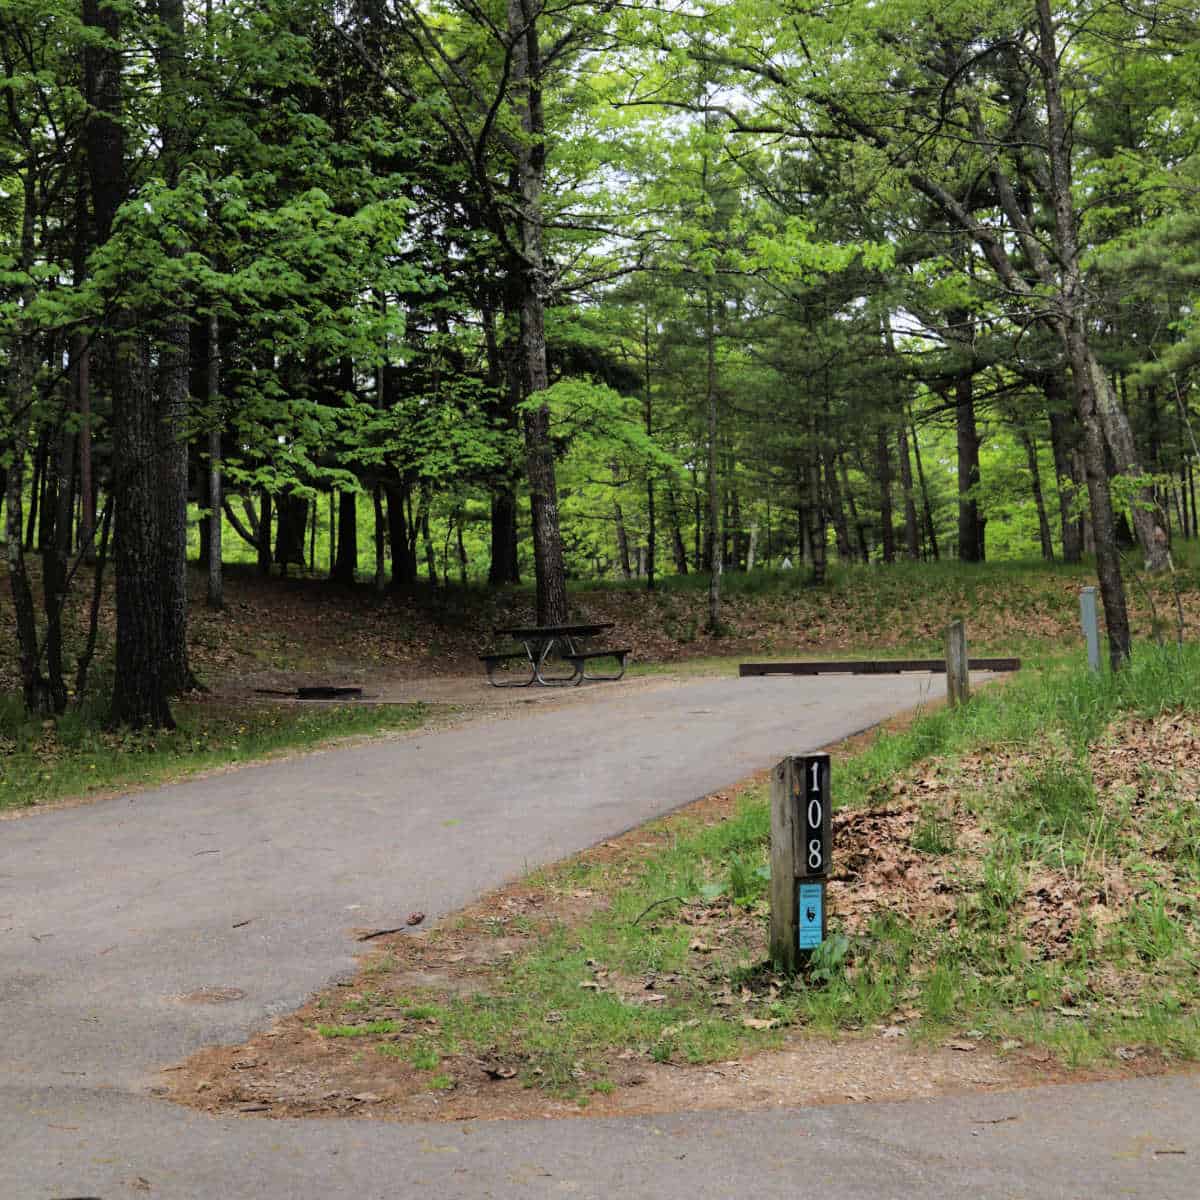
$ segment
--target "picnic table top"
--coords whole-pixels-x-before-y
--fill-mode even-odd
[[[582,637],[593,636],[613,628],[613,622],[595,623],[564,625],[500,627],[495,629],[495,634],[520,639],[567,637]]]

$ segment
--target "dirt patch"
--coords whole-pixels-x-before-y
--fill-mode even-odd
[[[1066,1073],[1046,1052],[1017,1046],[1003,1055],[969,1040],[931,1046],[913,1045],[902,1025],[879,1027],[865,1034],[828,1038],[796,1034],[779,1050],[701,1066],[655,1063],[636,1053],[615,1057],[608,1077],[614,1090],[579,1100],[557,1098],[519,1080],[515,1064],[478,1058],[456,1062],[453,1087],[431,1086],[431,1075],[403,1060],[361,1050],[346,1039],[325,1039],[310,1026],[314,1013],[306,1008],[242,1046],[204,1050],[170,1073],[172,1099],[213,1114],[250,1113],[279,1118],[344,1116],[446,1121],[641,1115],[685,1111],[819,1105],[904,1099],[1007,1090],[1041,1084],[1125,1077],[1161,1069],[1154,1059],[1107,1071]]]

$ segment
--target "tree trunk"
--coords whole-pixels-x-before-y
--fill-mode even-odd
[[[391,586],[395,591],[410,586],[416,582],[416,564],[409,532],[406,512],[407,488],[402,484],[388,484],[386,488],[388,526],[392,565]]]
[[[347,586],[355,584],[358,561],[357,510],[357,492],[344,491],[339,494],[338,518],[337,551],[332,576],[334,581]]]
[[[838,557],[840,562],[845,563],[852,561],[853,556],[843,495],[832,451],[827,446],[822,453],[825,481],[825,489],[834,526]]]
[[[1045,387],[1050,414],[1049,423],[1059,502],[1059,514],[1063,562],[1070,564],[1078,563],[1081,559],[1083,538],[1081,522],[1073,513],[1074,499],[1081,481],[1076,476],[1073,464],[1073,455],[1076,429],[1075,415],[1065,407],[1065,381],[1060,373],[1056,373],[1048,377]]]
[[[1118,472],[1126,477],[1135,479],[1144,475],[1128,418],[1105,371],[1085,342],[1081,350],[1076,350],[1084,356],[1079,360],[1078,370],[1089,375],[1097,413],[1105,441],[1112,454]],[[1131,508],[1132,523],[1143,554],[1145,569],[1156,572],[1166,570],[1169,559],[1169,542],[1164,530],[1152,486],[1148,484],[1135,491]],[[1073,357],[1073,374],[1077,368]]]
[[[932,511],[920,450],[919,440],[915,422],[911,422],[911,444],[917,471],[918,481],[921,493],[924,525],[931,558],[935,561],[939,561],[939,551]]]
[[[383,491],[380,483],[376,482],[372,489],[375,563],[374,586],[376,593],[383,593],[386,589],[387,583],[386,560],[386,521],[383,502]]]
[[[208,437],[208,462],[209,548],[206,602],[208,607],[215,610],[223,610],[223,536],[222,451],[222,421],[220,411],[220,369],[219,319],[215,313],[209,316],[208,326],[206,376],[206,397],[211,425]]]
[[[888,564],[895,563],[895,535],[892,496],[892,473],[889,441],[886,428],[881,425],[877,431],[877,468],[880,490],[880,512],[883,561]]]
[[[455,527],[457,543],[457,550],[460,573],[460,583],[464,587],[468,584],[468,568],[469,562],[464,539],[464,510],[460,507],[455,514]]]
[[[417,520],[423,544],[429,584],[433,587],[438,587],[438,575],[436,567],[436,554],[431,534],[429,518],[429,509],[430,497],[427,487],[422,487],[419,504]]]
[[[22,300],[10,349],[7,376],[7,418],[12,456],[6,479],[6,548],[10,588],[14,605],[20,675],[25,708],[28,713],[48,715],[54,711],[53,698],[40,666],[35,608],[26,565],[22,533],[22,497],[34,387],[32,333],[27,330],[21,318],[33,300],[33,286],[27,282],[21,285]],[[28,281],[34,262],[34,211],[35,197],[32,171],[25,171],[25,190],[20,247],[20,265],[23,276]]]
[[[717,472],[718,438],[718,399],[715,345],[716,341],[714,299],[711,285],[705,285],[706,400],[707,432],[707,479],[708,523],[705,556],[711,564],[708,598],[708,629],[713,635],[721,634],[721,591],[722,557],[718,526],[721,511]]]
[[[542,196],[545,178],[546,136],[541,85],[542,64],[537,22],[524,0],[507,0],[508,33],[512,40],[511,87],[522,132],[515,156],[515,170],[521,201],[515,221],[522,258],[515,268],[520,295],[520,329],[525,397],[536,396],[548,387],[544,317],[545,268],[543,258]],[[544,404],[525,412],[524,427],[534,549],[537,622],[544,625],[565,624],[569,615],[554,458],[549,409]]]
[[[270,574],[272,554],[271,540],[273,500],[271,494],[265,487],[260,492],[260,509],[255,533],[257,541],[257,569],[260,574],[266,576]]]
[[[1042,491],[1036,443],[1024,426],[1019,426],[1017,431],[1026,453],[1028,469],[1030,473],[1031,487],[1039,522],[1039,532],[1042,556],[1045,561],[1053,561],[1054,557],[1053,544]]]
[[[647,471],[646,487],[647,491],[647,549],[646,568],[647,590],[654,590],[656,586],[656,503],[655,475],[652,468]],[[644,364],[643,381],[644,390],[643,405],[644,426],[648,441],[653,438],[653,414],[649,341],[649,315],[643,308],[643,360]]]
[[[33,471],[30,490],[30,510],[24,535],[25,549],[31,551],[40,547],[41,522],[39,518],[42,510],[41,502],[44,491],[44,483],[47,449],[46,438],[44,432],[38,436],[33,455]],[[30,362],[34,358],[30,350]],[[30,392],[30,404],[32,404],[32,392]]]
[[[161,556],[160,579],[163,609],[165,662],[163,668],[169,691],[176,693],[195,688],[198,683],[190,667],[187,640],[188,600],[187,553],[188,447],[186,432],[189,398],[190,333],[187,315],[176,308],[168,310],[160,343],[158,447]],[[188,134],[182,126],[187,100],[184,76],[185,38],[183,0],[158,0],[158,10],[164,33],[157,52],[160,81],[158,121],[162,146],[161,161],[167,185],[177,187],[187,151]],[[185,247],[174,243],[166,250],[170,258],[182,259]]]
[[[496,585],[520,582],[518,558],[517,504],[515,492],[510,485],[499,485],[493,491],[491,499],[491,556],[489,570],[489,583]]]
[[[256,549],[258,544],[257,535],[253,530],[256,526],[247,527],[241,520],[233,508],[228,495],[222,495],[222,509],[234,532],[251,547]],[[254,512],[243,496],[242,502],[248,514]]]
[[[1071,131],[1060,87],[1060,65],[1049,0],[1036,0],[1039,49],[1036,63],[1044,84],[1047,122],[1047,145],[1054,214],[1055,249],[1061,272],[1060,309],[1058,328],[1072,373],[1078,415],[1082,431],[1099,580],[1113,669],[1119,669],[1131,656],[1131,640],[1104,453],[1104,426],[1100,410],[1109,396],[1107,381],[1095,362],[1087,342],[1083,281],[1080,267],[1071,173]]]
[[[516,406],[521,399],[522,375],[515,353],[501,352],[496,326],[496,314],[493,304],[485,303],[482,307],[482,321],[485,338],[487,369],[487,381],[492,398],[489,407],[497,423],[515,432],[517,428]],[[488,583],[495,586],[519,583],[519,565],[516,491],[512,480],[506,479],[493,485],[491,500],[491,553],[488,576]],[[508,304],[506,291],[505,311],[507,315]],[[517,320],[514,307],[513,319]]]
[[[681,524],[681,518],[678,508],[677,501],[673,487],[668,483],[666,491],[673,554],[676,572],[681,575],[686,575],[688,571],[688,562]]]
[[[957,445],[959,512],[958,530],[959,560],[967,562],[982,562],[985,557],[983,526],[980,518],[977,496],[980,479],[979,442],[974,403],[973,374],[968,370],[960,373],[955,382],[955,401]]]
[[[71,341],[71,357],[76,406],[79,419],[78,443],[79,485],[80,493],[78,543],[86,562],[93,564],[96,558],[95,537],[96,507],[92,455],[91,352],[87,335],[75,334]],[[81,287],[86,277],[86,265],[90,244],[90,227],[85,163],[81,165],[76,184],[74,247],[74,281],[77,288]]]
[[[825,507],[821,493],[821,467],[819,457],[814,447],[810,447],[810,452],[805,455],[806,506],[808,543],[810,547],[812,570],[811,578],[814,585],[819,586],[825,584],[827,567],[827,537]]]
[[[74,495],[74,465],[76,440],[73,432],[65,425],[56,432],[57,450],[48,462],[53,464],[48,475],[50,482],[49,494],[54,500],[53,527],[49,532],[43,552],[43,606],[46,618],[46,630],[43,655],[52,708],[55,713],[64,712],[67,706],[67,689],[63,669],[63,646],[62,613],[67,597],[67,569],[72,546],[72,515]]]
[[[905,424],[901,420],[897,433],[897,448],[904,502],[906,557],[915,561],[920,559],[920,537],[914,493],[912,473]]]
[[[304,552],[308,511],[308,501],[289,490],[281,493],[276,502],[277,517],[274,560],[280,566],[282,575],[286,576],[290,565],[304,566],[305,557]]]
[[[870,549],[866,534],[865,524],[860,517],[852,490],[849,485],[848,470],[843,456],[839,453],[837,457],[841,476],[842,488],[847,500],[850,516],[855,528],[859,547],[860,558],[863,563],[869,562],[870,554]]]
[[[115,347],[116,370],[113,415],[115,522],[114,552],[117,627],[114,684],[110,718],[113,724],[135,727],[174,728],[168,700],[174,683],[163,604],[161,507],[159,493],[161,478],[155,459],[160,444],[159,413],[152,397],[150,351],[145,339],[125,333]]]
[[[620,504],[614,499],[613,503],[617,549],[617,561],[623,579],[628,581],[632,575],[628,538]],[[615,467],[613,473],[615,478],[617,474]]]
[[[129,314],[117,314],[110,336],[114,384],[112,423],[116,588],[116,643],[110,719],[115,726],[174,728],[168,698],[171,685],[166,628],[164,617],[160,479],[157,463],[160,416],[151,387],[150,349],[145,339],[132,333]],[[85,52],[85,91],[90,105],[84,137],[92,197],[97,244],[104,245],[111,235],[114,217],[127,192],[121,85],[121,9],[91,0],[83,0],[83,22],[103,34],[104,44],[89,44]]]
[[[197,687],[197,681],[190,667],[187,642],[188,597],[187,546],[188,447],[185,435],[188,405],[189,333],[186,321],[173,316],[161,340],[158,380],[161,398],[156,417],[160,547],[160,585],[164,632],[164,677],[169,691],[174,694]]]

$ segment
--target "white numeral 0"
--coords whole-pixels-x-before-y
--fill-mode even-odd
[[[810,829],[820,829],[822,822],[822,817],[823,813],[820,798],[813,798],[810,802],[808,807],[807,818]]]
[[[822,849],[820,839],[812,839],[809,844],[808,864],[810,869],[815,870],[819,869],[822,864]]]

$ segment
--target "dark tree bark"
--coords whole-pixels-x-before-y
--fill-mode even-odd
[[[1075,477],[1074,456],[1077,439],[1077,423],[1075,413],[1068,407],[1065,382],[1061,374],[1056,372],[1047,377],[1045,389],[1049,411],[1049,423],[1059,502],[1060,531],[1063,561],[1072,565],[1081,560],[1083,541],[1082,521],[1073,514],[1073,500],[1080,486],[1086,486],[1086,482]]]
[[[168,642],[162,602],[161,573],[162,532],[159,493],[160,479],[155,460],[160,434],[158,416],[150,385],[152,372],[146,340],[126,335],[116,346],[116,392],[113,409],[115,455],[114,490],[116,499],[114,557],[116,576],[116,664],[111,712],[112,724],[135,727],[174,728],[168,698],[174,681],[169,672]]]
[[[54,711],[53,697],[40,666],[35,608],[27,570],[22,534],[22,498],[34,384],[32,334],[19,318],[6,371],[6,394],[11,460],[6,479],[6,550],[10,589],[13,601],[17,636],[18,660],[25,710],[32,714],[48,714]],[[29,280],[34,260],[34,192],[32,171],[26,171],[20,248],[20,264],[24,277]],[[32,284],[22,285],[22,313],[34,298]]]
[[[156,503],[160,506],[159,526],[160,592],[164,626],[163,671],[169,693],[175,694],[197,687],[197,680],[190,667],[187,643],[188,596],[186,551],[187,540],[188,448],[185,433],[189,398],[189,332],[185,321],[172,317],[162,338],[159,372],[160,399],[155,424],[157,436],[156,457],[158,472]]]
[[[387,534],[386,519],[384,508],[382,484],[376,482],[372,488],[374,545],[375,557],[374,587],[377,593],[385,592],[387,586],[386,555]]]
[[[890,447],[886,428],[881,425],[877,431],[877,472],[880,491],[881,535],[883,562],[890,564],[895,562],[895,534],[892,495],[892,473]]]
[[[270,575],[272,555],[272,532],[273,498],[267,488],[261,488],[260,493],[260,507],[257,522],[254,529],[257,547],[257,569],[260,575]]]
[[[632,576],[632,568],[630,559],[628,538],[622,509],[618,501],[614,499],[613,504],[618,565],[624,580],[629,580]],[[613,473],[615,479],[619,473],[614,466]]]
[[[685,576],[688,572],[688,560],[682,530],[681,517],[673,486],[668,482],[666,489],[667,507],[675,569],[678,574]]]
[[[30,490],[30,509],[24,536],[25,549],[29,551],[40,548],[42,525],[41,514],[43,510],[42,500],[45,488],[44,482],[47,452],[46,437],[44,431],[37,439],[33,455],[33,469]],[[32,392],[30,392],[27,403],[32,404]],[[29,357],[32,363],[32,351]]]
[[[431,534],[429,517],[430,497],[428,486],[422,486],[421,490],[416,523],[420,530],[426,563],[428,580],[431,586],[436,588],[439,582],[436,564],[436,553]]]
[[[188,598],[187,557],[188,446],[186,432],[189,402],[190,336],[188,314],[176,308],[167,313],[160,345],[158,444],[160,527],[161,586],[165,640],[164,674],[172,694],[197,687],[197,680],[190,667],[187,640]],[[164,35],[157,53],[160,79],[160,103],[159,126],[162,142],[162,165],[166,183],[173,188],[178,183],[187,149],[188,135],[182,124],[188,100],[183,76],[185,39],[183,0],[157,0]],[[173,244],[167,251],[172,258],[181,258],[184,247]]]
[[[957,445],[959,511],[958,529],[959,559],[966,562],[982,562],[985,557],[984,533],[976,496],[980,480],[979,442],[974,403],[973,372],[964,369],[957,377],[954,383]]]
[[[708,598],[708,630],[716,635],[722,631],[721,603],[722,548],[720,543],[718,526],[721,510],[717,471],[718,457],[719,399],[717,386],[715,304],[711,284],[705,284],[706,411],[707,429],[707,522],[705,554],[710,574]]]
[[[220,376],[221,370],[219,317],[214,313],[208,319],[206,375],[206,394],[211,424],[208,439],[208,503],[210,514],[206,524],[209,531],[209,549],[206,597],[207,607],[216,610],[224,608],[223,587],[223,512],[222,422],[220,410]]]
[[[461,508],[456,511],[454,519],[457,544],[457,550],[460,572],[460,584],[465,587],[468,581],[468,573],[469,561],[464,538],[464,513]]]
[[[162,522],[158,462],[160,416],[151,384],[150,350],[145,338],[132,331],[127,314],[117,314],[109,337],[114,383],[112,426],[115,516],[114,561],[116,572],[116,635],[114,685],[109,720],[116,726],[174,728],[168,699],[172,683],[163,601]],[[83,0],[84,23],[102,33],[108,44],[91,44],[85,52],[85,90],[90,106],[84,132],[97,244],[105,244],[111,235],[114,217],[127,192],[124,135],[122,124],[120,9],[91,0]]]
[[[48,494],[53,500],[52,526],[47,532],[43,552],[43,606],[46,622],[43,656],[51,706],[56,714],[65,711],[67,704],[67,687],[64,675],[62,615],[67,596],[68,564],[72,546],[74,486],[75,435],[65,425],[55,432],[56,450],[48,460]]]
[[[235,533],[252,548],[257,548],[258,542],[256,533],[252,531],[255,527],[248,528],[244,525],[231,505],[228,495],[222,497],[222,509],[231,526]],[[253,513],[252,508],[247,507],[247,513]]]
[[[903,420],[898,427],[897,438],[897,448],[904,502],[906,556],[911,560],[920,560],[920,538],[907,436]]]
[[[832,452],[826,447],[822,455],[825,481],[825,489],[834,526],[837,550],[839,561],[845,563],[853,560],[853,552],[850,541],[849,528],[842,490]]]
[[[805,492],[808,540],[811,556],[811,580],[814,585],[820,586],[825,583],[827,571],[827,545],[826,508],[821,489],[821,463],[814,439],[804,456]]]
[[[506,346],[502,353],[496,329],[496,314],[493,306],[485,303],[482,308],[487,367],[487,380],[490,396],[489,407],[498,423],[515,432],[517,428],[517,405],[520,401],[522,373],[519,360],[519,346]],[[512,479],[503,479],[493,484],[491,499],[489,584],[496,586],[519,583],[518,527],[516,490]],[[510,309],[511,323],[519,326],[516,300],[506,300],[506,312]]]
[[[346,491],[339,494],[337,548],[332,577],[335,582],[348,586],[355,584],[358,561],[357,510],[357,493]]]
[[[404,484],[388,484],[386,488],[388,527],[392,566],[391,577],[391,588],[398,590],[410,586],[416,582],[417,572],[412,540],[410,536],[406,509],[407,489]]]
[[[1031,488],[1038,516],[1041,553],[1044,560],[1052,562],[1054,558],[1053,543],[1041,485],[1036,442],[1024,426],[1018,426],[1017,432],[1026,453],[1027,464],[1030,474]]]
[[[1113,670],[1119,669],[1131,656],[1131,639],[1124,589],[1116,540],[1104,445],[1106,433],[1112,445],[1112,428],[1106,428],[1100,409],[1115,398],[1088,345],[1070,165],[1070,132],[1060,86],[1058,54],[1049,0],[1036,0],[1039,41],[1039,62],[1046,95],[1050,189],[1054,204],[1055,241],[1061,266],[1063,304],[1059,316],[1059,328],[1072,373],[1078,413],[1082,431],[1099,580]],[[1151,535],[1146,549],[1149,563],[1155,537]]]
[[[276,500],[277,515],[274,560],[281,568],[282,574],[286,576],[288,567],[292,565],[303,567],[305,562],[305,540],[309,506],[307,499],[285,491]]]
[[[546,280],[543,246],[542,204],[546,164],[546,132],[541,81],[543,72],[538,24],[533,10],[522,0],[507,0],[507,27],[512,46],[510,75],[511,89],[523,135],[517,145],[515,171],[521,202],[515,221],[520,254],[514,281],[518,284],[524,396],[535,397],[548,387],[544,315],[544,291]],[[523,420],[534,548],[537,621],[541,624],[565,624],[569,615],[563,547],[560,529],[555,464],[548,406],[543,405],[526,411]]]
[[[488,582],[497,585],[520,582],[518,548],[517,503],[515,492],[509,485],[496,485],[491,498],[491,551]]]
[[[71,342],[72,373],[79,424],[78,440],[79,500],[78,544],[87,563],[95,563],[96,496],[93,476],[92,439],[91,352],[87,336],[75,334]],[[76,186],[74,250],[73,273],[76,287],[81,286],[86,276],[86,263],[90,249],[91,223],[88,208],[88,191],[86,183],[86,162],[81,161]]]
[[[915,422],[910,424],[911,434],[911,443],[922,500],[923,520],[930,556],[934,561],[938,561],[940,556],[930,500],[920,450],[919,439]]]
[[[837,457],[841,475],[842,489],[845,495],[851,519],[854,525],[859,547],[860,560],[865,563],[869,561],[870,555],[870,549],[866,534],[865,524],[859,514],[852,490],[849,484],[848,470],[843,456],[839,453]]]

